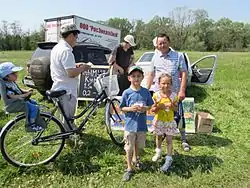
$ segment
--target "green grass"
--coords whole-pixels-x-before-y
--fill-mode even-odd
[[[174,141],[174,147],[175,151],[174,162],[169,174],[162,174],[157,170],[161,163],[151,163],[151,158],[154,152],[154,143],[152,134],[147,136],[147,146],[142,158],[147,165],[147,170],[136,173],[131,182],[125,183],[121,182],[121,180],[125,166],[124,155],[124,151],[113,144],[106,133],[104,127],[104,109],[100,109],[95,117],[88,123],[87,128],[86,135],[83,139],[83,144],[79,149],[71,150],[66,147],[54,163],[44,166],[27,169],[20,169],[13,167],[7,163],[0,156],[0,186],[3,187],[227,187],[250,187],[250,135],[250,121],[249,117],[250,111],[250,78],[249,74],[250,70],[250,53],[217,53],[218,57],[218,61],[214,84],[211,86],[193,86],[188,89],[188,96],[194,96],[197,110],[209,111],[216,118],[216,124],[212,135],[189,135],[188,140],[193,148],[188,154],[181,150],[179,136]],[[17,64],[24,65],[32,52],[5,52],[0,54],[0,61],[12,61]],[[212,53],[207,53],[189,52],[190,60],[194,61],[204,55]],[[0,111],[1,115],[0,125],[2,126],[11,118],[6,116],[3,111]],[[40,100],[42,98],[38,94],[34,96]],[[136,57],[143,52],[140,50]],[[20,75],[21,78],[24,74],[24,70]]]

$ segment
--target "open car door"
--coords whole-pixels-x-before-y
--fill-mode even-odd
[[[203,84],[210,85],[213,83],[214,75],[216,67],[217,61],[217,56],[215,55],[208,55],[201,58],[194,62],[191,66],[192,71],[191,84]]]

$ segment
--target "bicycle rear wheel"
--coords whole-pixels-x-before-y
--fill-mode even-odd
[[[105,114],[106,128],[109,135],[111,139],[115,144],[119,146],[123,146],[124,144],[124,137],[123,139],[124,131],[124,115],[120,109],[119,106],[120,103],[118,99],[113,99],[109,101],[108,102],[106,105]]]
[[[3,129],[1,133],[0,142],[0,148],[3,156],[6,161],[15,166],[20,167],[29,167],[44,164],[46,164],[50,162],[58,156],[62,150],[65,142],[65,138],[56,139],[52,139],[49,141],[44,142],[40,142],[36,145],[32,142],[37,135],[40,133],[41,137],[48,136],[54,134],[58,134],[64,132],[64,129],[62,125],[59,120],[49,114],[45,113],[40,113],[41,117],[47,122],[47,128],[42,132],[25,132],[25,123],[26,119],[24,114],[18,116],[13,120],[9,121]]]

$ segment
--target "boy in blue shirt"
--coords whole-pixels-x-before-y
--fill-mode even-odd
[[[132,66],[129,70],[128,75],[128,79],[131,83],[130,87],[123,92],[121,101],[120,106],[121,110],[125,113],[125,123],[124,134],[125,144],[124,148],[126,152],[127,168],[123,178],[124,181],[129,181],[133,174],[132,165],[133,162],[136,166],[140,167],[139,158],[139,149],[145,147],[146,135],[147,129],[146,118],[147,120],[146,112],[154,103],[150,93],[148,89],[141,87],[141,83],[144,77],[143,72],[141,68],[137,66]]]

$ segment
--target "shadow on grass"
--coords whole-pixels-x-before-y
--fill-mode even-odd
[[[0,181],[4,182],[8,181],[10,178],[18,176],[36,174],[34,175],[39,176],[53,172],[57,169],[64,174],[77,175],[89,174],[100,170],[100,163],[97,159],[102,159],[105,155],[110,154],[111,157],[106,159],[109,160],[104,163],[112,166],[116,165],[117,161],[113,160],[111,156],[125,155],[123,148],[116,146],[111,140],[105,139],[101,137],[89,134],[85,134],[80,140],[82,141],[82,145],[75,149],[71,149],[63,156],[63,152],[56,158],[54,162],[46,165],[42,165],[31,167],[14,167],[6,162],[1,156],[0,161],[0,170],[8,172],[8,176],[6,176]],[[68,150],[65,147],[64,150]]]
[[[100,170],[100,166],[98,163],[94,164],[93,162],[93,158],[103,158],[101,157],[105,155],[105,153],[111,153],[115,155],[123,155],[124,153],[123,149],[115,145],[114,144],[111,140],[104,139],[104,138],[89,134],[85,134],[81,139],[82,143],[82,145],[70,152],[63,156],[58,157],[53,165],[57,168],[64,174],[81,175],[85,174],[89,174]],[[114,163],[115,166],[115,161],[109,161],[110,163]],[[113,164],[108,164],[111,165]]]
[[[1,110],[0,111],[0,115],[1,119],[4,119],[8,117],[8,116],[5,111]],[[2,122],[1,124],[0,122],[0,129],[6,125]]]
[[[222,130],[219,128],[218,128],[216,124],[213,126],[213,128],[212,132],[215,133],[222,133]]]
[[[205,89],[201,87],[194,85],[190,86],[189,86],[186,91],[186,97],[194,97],[196,103],[199,103],[203,101],[208,95]]]
[[[215,156],[208,156],[206,155],[196,156],[182,155],[178,154],[174,156],[174,160],[170,169],[169,174],[175,174],[183,178],[190,178],[193,176],[192,173],[193,171],[198,170],[202,173],[211,173],[213,170],[214,166],[220,166],[223,162],[223,160]]]
[[[211,173],[213,170],[214,166],[220,166],[223,162],[223,160],[215,156],[208,156],[204,155],[200,156],[192,156],[179,154],[175,154],[173,157],[173,162],[166,175],[171,175],[171,174],[179,176],[179,177],[188,179],[192,177],[194,171],[199,170],[201,174],[202,173]],[[160,161],[162,162],[157,163],[150,161],[145,161],[144,163],[145,165],[144,172],[154,172],[159,171],[159,169],[164,162],[164,160]]]
[[[4,110],[0,110],[0,117],[3,119],[9,115],[7,114],[6,113]]]
[[[204,134],[198,134],[194,135],[189,135],[188,137],[188,141],[191,146],[201,146],[218,147],[222,147],[230,145],[233,143],[232,140],[228,139],[229,138],[224,138],[212,135]]]

